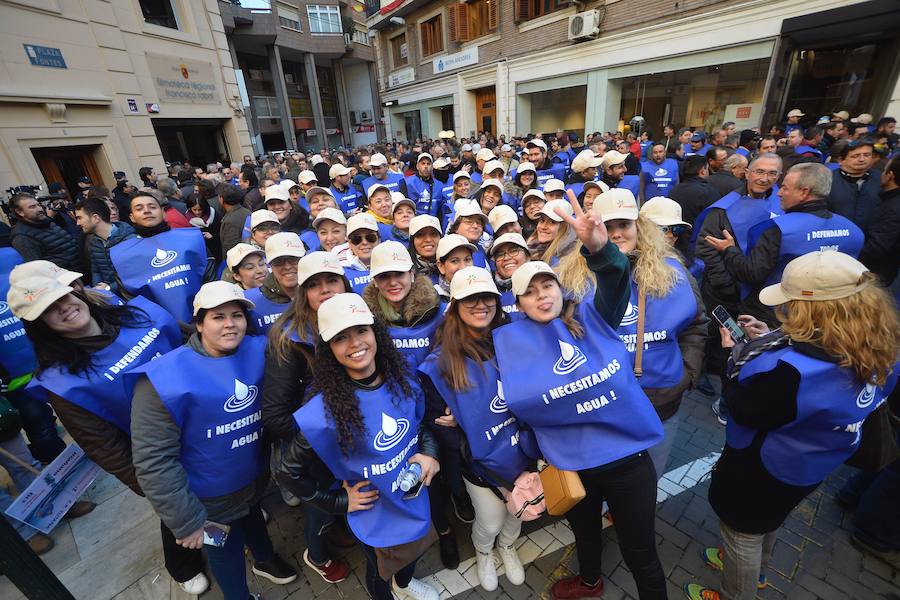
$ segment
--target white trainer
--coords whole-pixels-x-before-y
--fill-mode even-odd
[[[406,588],[399,588],[392,577],[392,586],[394,595],[401,600],[439,600],[440,596],[437,590],[428,584],[416,578],[412,578]]]
[[[498,546],[497,551],[503,563],[506,577],[512,585],[521,585],[525,580],[525,575],[524,568],[514,546]]]
[[[200,595],[207,591],[209,587],[209,582],[204,573],[200,572],[192,578],[184,582],[178,582],[179,587],[187,593],[193,595]]]
[[[493,591],[497,589],[498,585],[498,579],[493,552],[485,553],[478,551],[476,552],[477,564],[477,573],[480,584],[485,591]]]

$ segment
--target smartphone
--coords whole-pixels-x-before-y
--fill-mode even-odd
[[[230,526],[210,521],[206,521],[203,528],[204,535],[203,543],[215,547],[223,547],[230,531]]]
[[[420,481],[415,487],[411,489],[403,495],[403,500],[410,500],[418,497],[424,486]]]
[[[727,330],[735,343],[748,342],[749,338],[746,333],[722,305],[718,305],[712,312],[713,316],[719,324]]]

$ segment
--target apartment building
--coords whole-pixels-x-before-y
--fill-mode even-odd
[[[367,25],[374,33],[383,115],[388,138],[409,139],[453,128],[460,137],[483,131],[509,135],[565,130],[577,133],[622,129],[636,116],[642,116],[651,131],[660,131],[664,123],[709,128],[728,119],[743,128],[783,121],[785,111],[797,107],[814,116],[844,109],[851,113],[900,114],[900,39],[896,35],[900,12],[891,0],[447,0],[366,0]]]

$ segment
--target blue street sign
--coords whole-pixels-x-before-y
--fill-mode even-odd
[[[32,65],[44,67],[67,69],[66,63],[60,49],[29,44],[23,44],[26,53]]]

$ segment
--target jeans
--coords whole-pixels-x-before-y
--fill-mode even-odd
[[[249,597],[244,554],[244,545],[249,548],[256,562],[266,562],[274,558],[275,554],[260,507],[257,505],[252,507],[247,515],[229,524],[231,528],[223,548],[205,545],[210,567],[215,579],[222,591],[225,600],[245,600]]]
[[[756,595],[760,572],[769,562],[777,535],[777,530],[766,534],[749,534],[738,532],[720,522],[720,528],[723,545],[723,554],[722,597],[727,600],[753,600]]]
[[[0,463],[8,472],[19,493],[23,492],[36,478],[35,474],[18,463],[0,453]],[[25,463],[40,469],[42,464],[35,460],[29,451],[22,436],[19,432],[15,437],[0,443],[0,447]],[[32,538],[39,531],[27,525],[5,515],[5,511],[13,502],[13,498],[5,488],[0,487],[0,510],[21,536],[26,541]]]
[[[657,552],[655,533],[655,518],[657,481],[653,463],[647,452],[641,452],[611,467],[600,467],[578,471],[587,496],[565,515],[575,536],[581,579],[591,586],[601,580],[602,528],[601,510],[604,500],[608,503],[614,522],[623,559],[634,577],[640,600],[665,599],[667,595],[666,580]]]
[[[370,597],[374,600],[393,600],[393,596],[390,582],[381,578],[378,572],[377,557],[374,548],[363,543],[359,543],[366,558],[366,587]],[[396,573],[393,578],[399,588],[406,588],[413,577],[416,564],[418,559],[416,559]]]
[[[46,464],[52,462],[67,446],[59,436],[56,429],[56,419],[49,404],[35,399],[28,395],[23,388],[5,394],[9,401],[19,411],[23,426],[29,440],[32,455],[41,462]]]
[[[326,543],[325,530],[334,520],[333,516],[317,508],[310,503],[303,502],[303,507],[305,520],[304,525],[304,534],[310,560],[317,565],[323,565],[330,560],[330,553]]]
[[[862,541],[877,550],[888,552],[893,551],[900,551],[900,460],[894,462],[879,472],[870,486],[863,492],[853,519],[853,533]]]
[[[680,423],[680,418],[677,412],[670,417],[662,422],[664,433],[664,437],[663,441],[647,450],[654,465],[657,476],[657,481],[663,476],[673,445],[675,436],[678,430]]]
[[[472,526],[472,540],[474,548],[481,553],[490,553],[493,549],[496,542],[500,547],[512,546],[521,533],[522,521],[511,514],[506,508],[505,502],[501,501],[489,488],[477,486],[465,480],[465,485],[473,504],[475,515],[475,520]]]
[[[161,521],[161,536],[165,566],[166,570],[175,581],[181,583],[186,582],[203,571],[202,551],[186,548],[178,544],[172,531]]]

